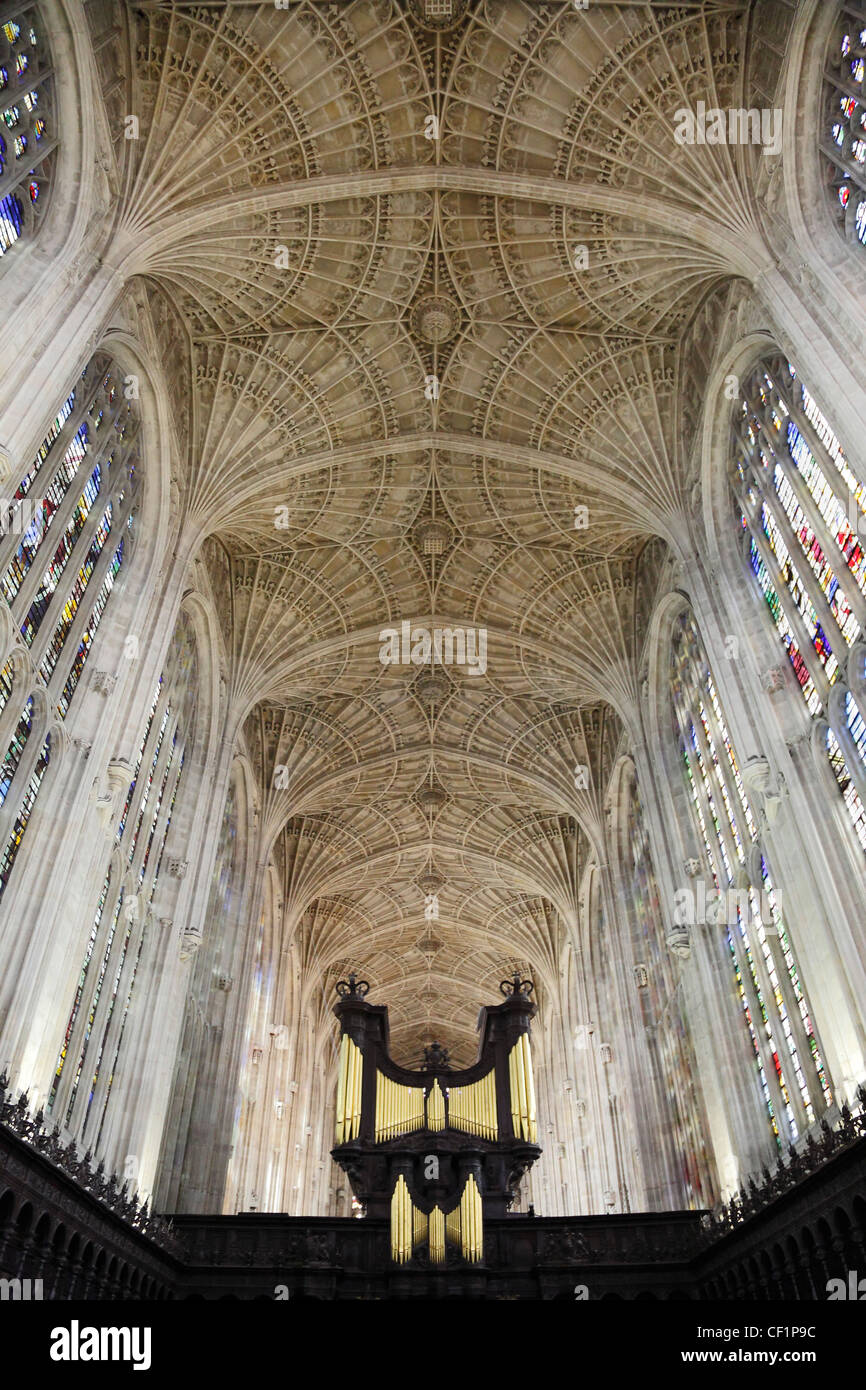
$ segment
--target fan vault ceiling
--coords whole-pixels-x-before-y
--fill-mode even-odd
[[[261,788],[281,896],[303,959],[319,980],[348,963],[362,969],[391,1009],[395,1053],[411,1061],[436,1032],[463,1065],[472,1057],[476,1005],[511,962],[532,968],[543,987],[555,978],[620,735],[638,698],[640,638],[666,549],[686,524],[689,446],[678,401],[682,339],[698,306],[747,268],[759,234],[731,149],[677,147],[672,111],[700,98],[728,106],[741,82],[741,4],[553,4],[500,0],[455,5],[450,28],[423,23],[424,0],[361,0],[339,5],[302,2],[282,11],[271,5],[143,6],[134,13],[135,100],[142,131],[132,146],[119,234],[161,326],[186,461],[181,485],[186,516],[201,539],[229,645],[229,681]],[[406,621],[487,629],[486,673],[451,667],[439,700],[425,700],[415,666],[381,664],[379,631]],[[431,860],[442,877],[438,920],[426,921],[419,877]],[[436,553],[425,551],[423,521],[446,522]],[[586,790],[574,789],[574,764],[591,769]]]

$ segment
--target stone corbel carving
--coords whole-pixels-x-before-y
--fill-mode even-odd
[[[785,687],[787,667],[784,663],[769,668],[761,673],[761,682],[766,692],[772,695],[782,691]]]
[[[742,770],[743,782],[757,804],[761,824],[763,828],[772,827],[778,817],[787,790],[782,776],[774,777],[769,762],[765,757],[756,756],[748,760]]]
[[[168,870],[171,876],[182,880],[186,875],[188,868],[188,862],[179,858],[170,858],[168,862]]]
[[[139,893],[134,893],[124,897],[123,911],[125,919],[131,926],[139,922],[141,903],[141,899]]]
[[[96,807],[97,816],[101,829],[106,830],[112,829],[119,797],[130,783],[131,773],[128,764],[121,760],[111,761],[101,777],[93,780],[91,795]],[[84,753],[85,759],[89,754],[91,745],[80,740],[75,743]]]
[[[695,857],[690,857],[684,861],[683,866],[687,877],[693,878],[697,876],[701,869],[701,862],[699,858]]]
[[[182,934],[179,951],[180,959],[183,962],[190,960],[197,952],[203,941],[203,936],[200,928],[186,927]]]
[[[106,698],[113,693],[117,680],[117,675],[98,669],[94,669],[92,676],[92,686],[96,692]]]
[[[691,950],[690,939],[688,931],[684,926],[673,928],[667,937],[667,946],[678,959],[685,961],[690,958]]]
[[[804,754],[808,751],[811,741],[811,733],[802,733],[788,740],[786,745],[792,757]]]

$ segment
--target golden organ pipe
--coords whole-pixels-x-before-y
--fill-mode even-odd
[[[473,1260],[477,1260],[479,1252],[479,1237],[477,1205],[475,1199],[475,1187],[474,1178],[470,1177],[468,1184],[470,1191],[470,1206],[472,1214],[472,1254]]]
[[[343,1112],[344,1078],[347,1035],[343,1034],[341,1038],[339,1055],[338,1076],[335,1107],[335,1141],[337,1145],[343,1143]]]
[[[521,1036],[517,1044],[517,1056],[518,1078],[520,1093],[520,1107],[523,1126],[523,1135],[524,1139],[529,1139],[528,1113],[529,1109],[525,1070],[525,1059]]]
[[[358,1136],[360,1125],[361,1099],[363,1060],[363,1055],[354,1043],[352,1048],[353,1060],[353,1099],[350,1138],[354,1140]]]
[[[398,1178],[391,1200],[391,1249],[392,1259],[399,1260],[400,1256],[400,1222],[399,1218],[400,1202],[400,1184],[403,1178]]]
[[[519,1108],[519,1096],[517,1083],[515,1050],[513,1047],[509,1054],[509,1085],[511,1108],[512,1127],[515,1137],[521,1137],[521,1132]]]
[[[355,1106],[356,1060],[355,1052],[350,1040],[349,1057],[347,1097],[348,1098],[345,1130],[347,1139],[351,1139],[353,1135],[353,1130]]]
[[[529,1035],[524,1032],[521,1037],[525,1062],[525,1070],[528,1106],[528,1126],[529,1130],[528,1137],[531,1142],[535,1142],[537,1137],[536,1114],[536,1104]]]

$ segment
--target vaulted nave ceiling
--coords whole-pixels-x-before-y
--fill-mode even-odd
[[[297,944],[319,978],[349,963],[362,969],[391,1008],[395,1051],[410,1062],[437,1029],[463,1064],[474,1054],[474,1007],[510,961],[529,964],[543,984],[554,979],[620,732],[638,696],[638,639],[665,551],[686,528],[689,447],[678,399],[681,340],[700,305],[760,261],[758,217],[736,174],[742,151],[675,144],[672,113],[680,106],[740,104],[743,4],[551,3],[455,0],[452,27],[420,23],[425,0],[360,0],[338,5],[301,1],[282,11],[271,5],[139,5],[133,16],[140,140],[133,141],[117,244],[146,283],[162,338],[188,470],[181,483],[187,523],[200,537],[226,629],[230,684],[263,792],[263,815]],[[486,674],[449,668],[447,688],[429,704],[413,667],[379,663],[379,631],[405,621],[487,629]],[[432,860],[442,879],[439,921],[425,922],[421,876]],[[588,790],[574,790],[575,762],[591,768]],[[445,523],[431,556],[422,523]],[[588,508],[588,526],[575,529],[575,507]]]

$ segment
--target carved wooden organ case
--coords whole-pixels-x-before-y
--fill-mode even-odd
[[[500,984],[504,1003],[481,1009],[479,1020],[480,1046],[476,1064],[459,1072],[451,1068],[447,1052],[436,1043],[425,1049],[425,1063],[419,1071],[402,1068],[389,1057],[388,1007],[366,1003],[369,986],[352,975],[337,984],[339,1000],[334,1009],[341,1028],[333,1158],[347,1174],[354,1193],[370,1217],[390,1217],[391,1256],[400,1265],[411,1261],[440,1265],[461,1259],[474,1264],[484,1261],[484,1219],[506,1215],[523,1172],[538,1158],[535,1099],[530,1048],[530,1022],[537,1008],[530,998],[532,983],[517,976]]]

